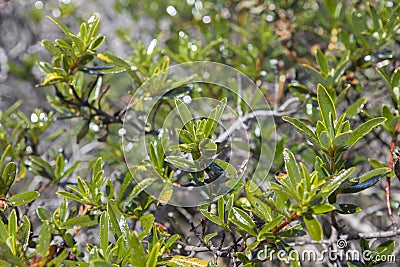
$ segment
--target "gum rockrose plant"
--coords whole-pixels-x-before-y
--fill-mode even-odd
[[[44,74],[37,88],[45,92],[50,108],[33,110],[28,116],[20,110],[21,100],[0,112],[0,260],[1,266],[273,266],[281,265],[294,266],[366,266],[383,265],[390,255],[398,256],[398,185],[399,153],[397,148],[400,101],[400,75],[398,55],[400,40],[399,4],[392,2],[319,1],[309,5],[290,1],[265,2],[247,1],[205,2],[196,16],[200,3],[188,9],[188,3],[172,1],[166,9],[176,27],[146,45],[129,37],[129,31],[120,29],[116,35],[129,53],[121,57],[107,51],[106,35],[100,34],[100,15],[93,15],[76,29],[76,22],[70,27],[62,22],[65,18],[48,17],[47,21],[58,26],[58,39],[41,41],[49,60],[36,63]],[[289,256],[307,246],[317,250],[327,249],[344,253],[349,246],[361,252],[369,251],[371,258],[327,258],[317,264]],[[147,1],[142,10],[157,23],[163,18],[153,14]],[[133,5],[135,1],[116,1],[116,10]],[[271,257],[258,257],[261,251],[270,251]],[[300,47],[313,43],[308,52]],[[278,251],[286,251],[285,257],[277,255]],[[338,247],[338,240],[349,245]]]

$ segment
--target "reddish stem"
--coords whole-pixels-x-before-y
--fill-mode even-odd
[[[272,232],[270,233],[275,234],[277,233],[285,227],[290,223],[298,218],[298,217],[297,213],[293,213],[290,218],[287,219],[278,226],[270,231]]]
[[[386,177],[386,184],[385,188],[386,196],[386,203],[388,214],[393,226],[397,227],[396,226],[393,216],[392,211],[390,204],[390,177]],[[391,151],[394,151],[396,147],[396,142],[397,136],[400,126],[400,122],[398,122],[395,127],[391,143],[390,148]],[[389,162],[389,167],[392,171],[393,169],[393,157],[392,153],[390,153]]]

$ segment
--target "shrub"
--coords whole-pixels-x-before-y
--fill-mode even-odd
[[[170,33],[146,46],[140,41],[132,40],[125,29],[117,32],[132,51],[125,58],[102,48],[107,36],[100,33],[100,16],[94,15],[81,24],[77,33],[56,18],[49,18],[64,33],[59,39],[41,41],[52,60],[37,62],[44,75],[38,87],[52,88],[46,95],[51,111],[36,109],[28,116],[18,110],[23,101],[18,101],[0,114],[0,201],[0,259],[3,266],[253,266],[265,262],[299,266],[308,260],[301,257],[307,250],[302,247],[309,244],[315,253],[322,247],[336,256],[307,261],[311,264],[346,264],[350,266],[371,266],[394,260],[399,248],[393,239],[399,235],[396,225],[397,215],[391,211],[399,205],[389,199],[391,182],[396,175],[392,170],[400,167],[396,145],[399,125],[400,96],[399,89],[400,73],[395,55],[399,45],[400,22],[397,3],[383,2],[368,4],[361,2],[328,1],[304,3],[281,1],[276,3],[245,1],[216,3],[195,1],[194,5],[172,0],[171,4],[158,3],[171,17]],[[54,141],[65,145],[68,133],[59,123],[69,119],[79,149],[94,147],[90,160],[71,160],[72,151],[66,148],[40,153]],[[59,201],[54,211],[36,204],[52,187],[58,192],[49,198]],[[150,3],[143,3],[142,11],[156,23],[163,21]],[[34,177],[41,177],[44,182],[41,186],[27,190],[19,185]],[[136,1],[116,1],[115,7],[118,12],[135,5]],[[79,242],[90,230],[97,231],[99,239]],[[381,215],[378,223],[372,215],[383,207],[387,206],[387,215]],[[185,217],[170,223],[162,213]],[[367,223],[361,222],[362,208],[366,211]],[[386,178],[386,192],[377,189]],[[349,257],[356,247],[360,257]],[[359,228],[347,224],[354,219]],[[383,101],[373,101],[381,94]],[[346,242],[355,240],[352,248]]]

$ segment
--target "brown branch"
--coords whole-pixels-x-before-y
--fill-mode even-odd
[[[291,217],[287,219],[278,226],[270,231],[272,232],[270,233],[275,234],[277,233],[293,221],[297,219],[298,217],[297,213],[293,213]]]
[[[386,178],[385,193],[386,191],[386,203],[388,214],[394,228],[395,230],[397,227],[393,217],[392,210],[390,204],[390,186],[391,182],[390,179],[391,179],[388,175]],[[396,147],[396,142],[399,129],[400,125],[399,121],[395,126],[394,133],[393,131],[392,139],[390,147],[389,162],[389,167],[392,171],[394,167],[393,164],[393,158],[392,151],[394,151]]]
[[[310,245],[316,245],[320,244],[331,245],[339,241],[340,240],[344,240],[348,241],[353,240],[358,240],[362,238],[367,239],[382,238],[386,238],[395,237],[400,235],[400,228],[395,231],[374,232],[370,233],[359,233],[353,234],[341,235],[336,239],[327,239],[320,241],[311,240],[295,242],[286,243],[291,247]],[[198,253],[199,252],[212,252],[216,253],[220,257],[232,257],[231,253],[235,254],[234,252],[230,252],[231,247],[229,246],[220,248],[220,247],[211,246],[210,248],[206,247],[195,246],[187,245],[181,242],[185,251]]]

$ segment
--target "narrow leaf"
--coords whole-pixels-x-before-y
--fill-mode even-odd
[[[328,92],[323,85],[319,84],[317,90],[317,97],[320,110],[321,118],[323,119],[324,123],[327,128],[331,125],[329,115],[331,113],[333,117],[333,120],[336,120],[336,110],[333,102]]]
[[[323,237],[323,234],[322,227],[319,221],[315,218],[311,216],[307,216],[303,218],[307,229],[312,239],[317,241],[321,241]]]
[[[350,146],[348,147],[350,148],[354,146],[359,140],[373,130],[373,129],[381,124],[386,121],[386,118],[380,117],[376,117],[378,118],[374,118],[362,124],[355,129],[352,136],[349,140],[346,145]]]
[[[40,193],[36,191],[31,191],[29,192],[25,192],[14,195],[9,198],[8,199],[11,204],[15,206],[20,206],[25,204],[31,202],[40,196]]]
[[[258,234],[256,230],[256,226],[254,222],[249,215],[242,210],[235,207],[233,207],[231,216],[230,221],[241,229],[253,236],[257,236]]]

